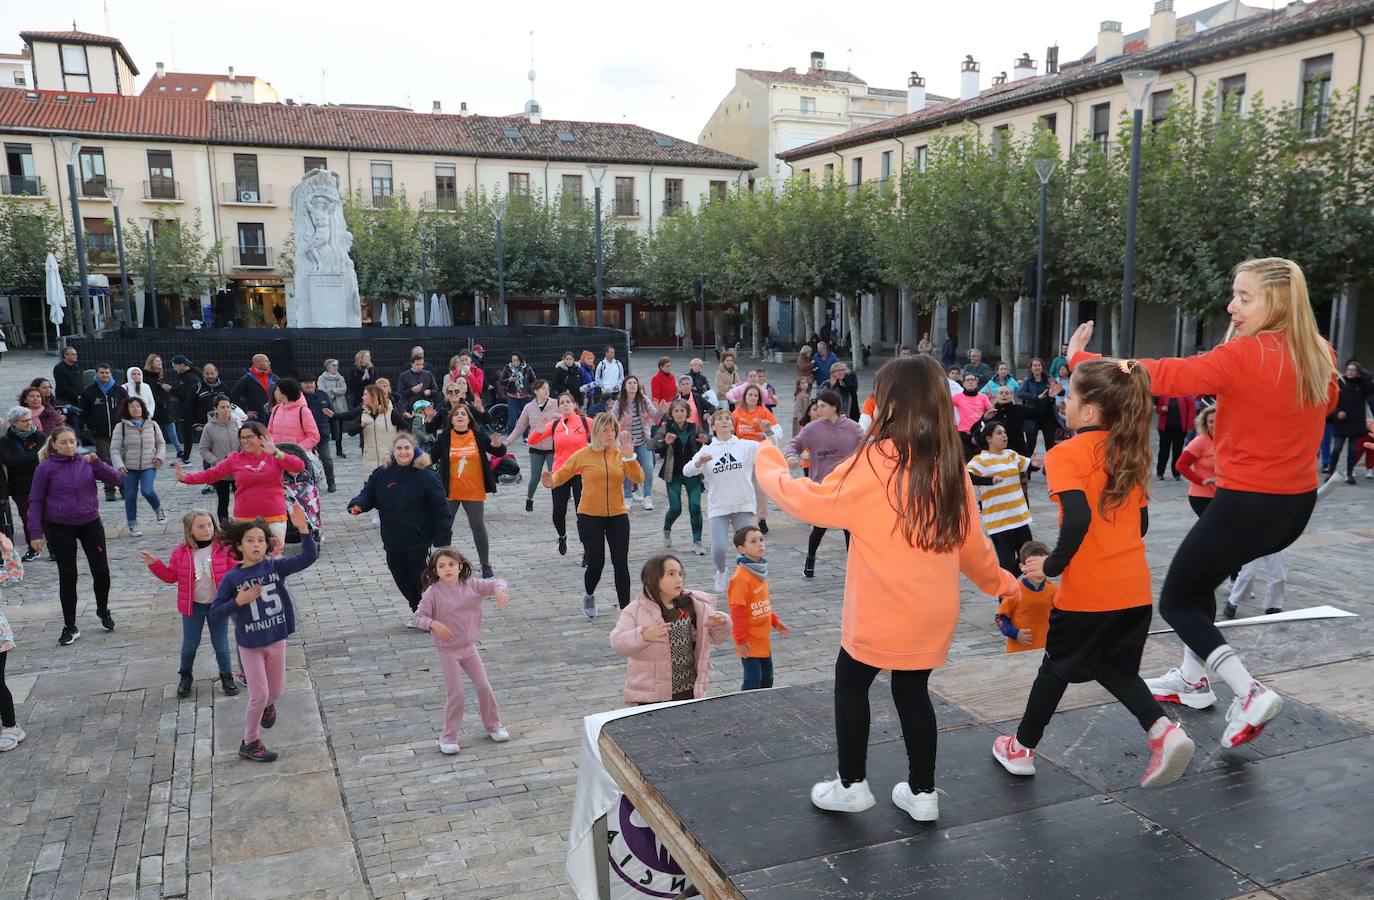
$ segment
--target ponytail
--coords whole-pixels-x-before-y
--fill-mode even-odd
[[[1148,371],[1137,360],[1101,358],[1083,362],[1074,370],[1071,388],[1080,403],[1093,405],[1099,410],[1107,433],[1104,464],[1107,474],[1107,482],[1099,501],[1099,511],[1104,517],[1123,504],[1137,488],[1147,501],[1149,497],[1151,456],[1150,431],[1154,408]]]

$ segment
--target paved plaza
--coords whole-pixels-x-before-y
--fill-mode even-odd
[[[159,527],[142,507],[144,538],[128,536],[121,503],[102,503],[114,579],[111,608],[119,628],[106,634],[95,619],[88,577],[82,577],[81,640],[61,649],[55,565],[35,559],[22,587],[5,590],[5,610],[17,637],[6,671],[28,739],[16,751],[0,755],[0,898],[570,897],[563,870],[583,715],[620,706],[625,664],[607,644],[616,611],[609,566],[598,595],[602,615],[589,622],[580,614],[581,577],[575,540],[567,557],[557,555],[546,489],[536,492],[534,513],[524,512],[524,485],[505,486],[486,504],[494,568],[510,582],[511,606],[487,609],[480,650],[513,740],[497,745],[482,732],[471,691],[459,755],[443,756],[435,746],[445,704],[442,678],[428,634],[404,628],[407,611],[384,565],[376,527],[343,512],[362,480],[355,439],[339,466],[339,493],[325,495],[325,540],[320,561],[290,581],[300,628],[288,642],[288,683],[276,726],[263,738],[282,758],[269,766],[236,757],[247,697],[220,693],[207,639],[197,658],[195,691],[183,701],[175,696],[181,626],[173,587],[155,580],[137,558],[137,549],[165,556],[180,538],[180,514],[214,500],[162,473],[156,483],[171,518]],[[1374,480],[1339,486],[1319,505],[1307,532],[1289,554],[1288,608],[1331,604],[1360,614],[1360,618],[1236,629],[1230,635],[1258,676],[1278,673],[1273,686],[1360,729],[1374,728],[1374,701],[1367,690],[1374,672],[1374,607],[1367,581],[1374,543]],[[778,685],[829,682],[837,643],[845,558],[840,534],[826,536],[813,581],[800,578],[808,528],[773,512],[768,540],[772,595],[792,634],[773,643]],[[931,680],[936,691],[991,723],[1018,715],[1039,653],[1002,661],[1004,641],[993,623],[994,602],[966,586],[950,663]],[[1154,482],[1148,553],[1157,588],[1180,538],[1194,521],[1181,482]],[[662,549],[662,486],[654,510],[632,512],[631,569],[635,586],[643,560]],[[52,357],[17,351],[0,361],[0,398],[12,398],[33,376],[51,374]],[[691,556],[685,514],[673,532],[692,587],[710,589],[710,558]],[[740,667],[728,647],[715,651],[711,695],[739,689]],[[1038,476],[1031,485],[1036,538],[1053,542],[1054,512]],[[1179,643],[1167,634],[1149,639],[1147,675],[1176,663]],[[769,366],[783,400],[780,419],[791,420],[791,361]],[[1064,708],[1101,702],[1096,689],[1076,685]],[[1196,735],[1200,754],[1215,755],[1220,724]],[[659,353],[641,350],[630,367],[646,380]],[[475,559],[465,521],[458,517],[454,544]],[[1308,894],[1257,892],[1254,897],[1331,896],[1314,882]],[[675,355],[674,371],[684,372],[688,356]],[[866,390],[879,360],[860,377]]]

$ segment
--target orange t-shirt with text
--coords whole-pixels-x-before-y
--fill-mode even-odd
[[[449,454],[449,500],[485,500],[485,488],[476,439],[472,431],[461,434],[452,433]]]
[[[752,412],[748,411],[741,405],[736,408],[733,413],[735,432],[739,438],[760,442],[765,441],[773,426],[778,425],[778,421],[772,412],[763,406],[756,407]]]
[[[780,619],[772,612],[770,593],[766,581],[744,566],[739,566],[729,581],[727,594],[729,614],[732,622],[732,630],[738,656],[745,657],[741,647],[748,642],[748,658],[765,658],[771,655],[770,633],[773,628],[781,624]]]

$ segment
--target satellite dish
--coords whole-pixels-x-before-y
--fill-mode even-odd
[[[528,71],[527,77],[529,81],[534,82],[536,78],[536,72],[532,69]]]

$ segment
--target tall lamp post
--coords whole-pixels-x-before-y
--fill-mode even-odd
[[[125,189],[107,184],[106,191],[107,198],[111,201],[113,209],[113,217],[116,235],[117,254],[120,271],[125,324],[130,327],[134,324],[132,320],[130,291],[127,272],[122,235],[122,227],[120,217],[120,202]]]
[[[1142,69],[1124,72],[1122,78],[1133,108],[1131,154],[1129,178],[1120,338],[1121,352],[1126,356],[1133,355],[1135,326],[1133,289],[1136,221],[1139,187],[1140,163],[1144,108],[1159,78],[1159,71]]]
[[[496,218],[496,235],[498,263],[498,313],[501,320],[501,324],[505,324],[504,248],[502,223],[508,204],[508,198],[502,195],[494,202],[493,207]]]
[[[1048,191],[1048,185],[1056,165],[1056,160],[1048,158],[1039,158],[1034,161],[1033,165],[1040,182],[1040,197],[1038,251],[1035,306],[1032,356],[1038,355],[1042,348],[1042,319],[1044,299],[1046,231]]]
[[[152,328],[158,328],[157,304],[157,294],[155,276],[155,235],[151,219],[146,234],[147,260],[147,271],[148,309],[144,311],[143,324],[146,325],[149,313],[151,313],[152,321]]]
[[[54,139],[67,167],[70,199],[76,248],[77,253],[81,316],[86,327],[87,333],[94,334],[93,321],[93,313],[88,311],[91,305],[88,281],[86,249],[78,198],[75,165],[78,159],[81,145],[80,139],[74,136],[65,136]]]
[[[604,270],[602,244],[602,208],[601,203],[602,185],[608,166],[601,164],[592,164],[588,166],[594,188],[594,207],[595,279],[596,325],[600,327],[604,326]]]

